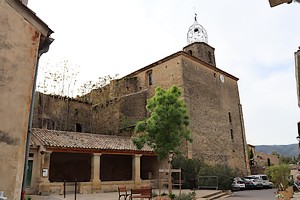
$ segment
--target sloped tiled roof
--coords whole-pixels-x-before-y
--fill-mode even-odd
[[[32,131],[32,136],[36,139],[45,147],[55,148],[74,149],[82,149],[101,150],[124,151],[133,151],[154,152],[149,146],[146,146],[139,151],[133,144],[130,137],[119,136],[109,135],[105,135],[86,133],[72,132],[52,130],[33,128]]]

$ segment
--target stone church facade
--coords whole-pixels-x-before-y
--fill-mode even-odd
[[[195,157],[203,157],[207,162],[225,164],[235,168],[239,169],[242,174],[247,174],[249,170],[247,159],[245,132],[244,129],[242,107],[240,101],[237,81],[239,79],[215,66],[214,48],[203,42],[196,42],[187,46],[181,51],[171,55],[130,74],[119,80],[115,80],[109,85],[104,88],[93,91],[85,97],[92,102],[92,116],[91,129],[93,133],[125,135],[132,134],[132,129],[137,120],[141,120],[147,117],[146,105],[146,101],[154,95],[154,91],[157,86],[166,89],[174,85],[179,86],[183,92],[183,97],[188,107],[190,115],[190,126],[194,143],[186,145],[183,153],[190,158]]]
[[[88,191],[103,191],[103,180],[114,181],[109,177],[101,179],[100,164],[106,156],[127,155],[123,158],[132,170],[123,175],[130,178],[132,187],[142,184],[141,180],[149,180],[158,178],[157,166],[162,167],[165,163],[160,163],[156,166],[146,167],[155,160],[151,151],[140,152],[132,147],[119,150],[110,147],[104,150],[101,146],[85,147],[82,143],[78,144],[81,132],[92,133],[86,137],[91,138],[93,134],[103,135],[122,138],[131,136],[136,122],[150,116],[146,109],[147,100],[153,96],[157,86],[167,89],[174,85],[180,87],[190,115],[190,126],[193,143],[184,142],[182,153],[189,158],[197,158],[201,157],[210,164],[223,164],[239,170],[241,176],[250,174],[250,169],[248,159],[243,116],[238,87],[238,78],[218,68],[215,61],[214,48],[207,44],[207,41],[192,40],[183,50],[168,56],[145,67],[133,72],[122,78],[111,81],[109,85],[93,90],[89,93],[76,99],[72,99],[56,96],[52,96],[36,93],[33,127],[65,131],[69,132],[44,132],[36,129],[35,132],[47,135],[46,139],[38,139],[42,135],[36,134],[33,143],[44,146],[48,153],[59,152],[69,153],[80,152],[89,154],[87,160],[92,160],[91,166],[92,176],[86,175],[86,179],[97,176],[95,181],[87,183],[82,183],[81,188],[83,192],[85,186],[89,187]],[[47,138],[53,139],[58,136],[64,138],[68,137],[70,141],[74,142],[73,145],[62,144],[47,142]],[[190,30],[198,33],[197,20]],[[49,193],[49,180],[44,178],[44,185]],[[113,190],[112,186],[107,186],[105,190]],[[76,138],[72,136],[71,132],[76,132]],[[61,183],[56,183],[61,189]],[[148,165],[142,164],[141,159]],[[98,163],[95,169],[94,163]],[[99,161],[94,162],[95,158]],[[123,174],[122,169],[119,173]],[[46,169],[52,165],[49,164]],[[112,139],[115,141],[120,139]]]
[[[227,164],[232,167],[239,169],[243,174],[247,174],[248,168],[246,152],[246,145],[242,109],[239,96],[237,78],[230,74],[217,68],[215,64],[214,49],[205,43],[197,42],[187,46],[181,51],[171,55],[147,66],[120,79],[111,81],[109,85],[92,91],[80,99],[76,100],[72,100],[40,94],[36,98],[36,102],[34,120],[34,127],[69,131],[89,132],[98,134],[131,136],[136,121],[141,120],[148,116],[146,109],[146,105],[147,99],[151,98],[154,94],[155,87],[159,86],[166,89],[174,85],[179,86],[183,92],[183,97],[188,107],[190,115],[190,126],[194,142],[191,144],[187,144],[184,154],[191,158],[201,156],[208,162]]]

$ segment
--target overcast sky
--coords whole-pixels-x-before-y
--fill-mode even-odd
[[[82,1],[72,0],[29,0],[28,6],[55,32],[52,36],[55,40],[50,47],[50,51],[41,58],[40,65],[54,65],[67,59],[71,66],[79,66],[79,81],[95,80],[100,76],[119,74],[123,76],[143,67],[180,50],[187,45],[186,36],[188,29],[194,22],[194,13],[198,14],[198,21],[206,30],[208,34],[208,44],[215,48],[216,63],[217,67],[239,78],[239,87],[241,102],[243,106],[247,143],[255,145],[266,144],[286,144],[297,143],[297,123],[300,119],[300,109],[297,105],[294,53],[300,45],[300,4],[296,3],[281,5],[270,9],[268,0],[143,0],[88,0]]]

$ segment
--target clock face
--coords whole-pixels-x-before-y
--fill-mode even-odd
[[[221,73],[220,78],[220,80],[223,84],[225,82],[225,78]]]

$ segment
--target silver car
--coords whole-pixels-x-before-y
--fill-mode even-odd
[[[253,176],[249,176],[245,177],[245,178],[250,180],[253,184],[255,188],[259,189],[264,187],[263,184],[262,180],[260,178]]]

